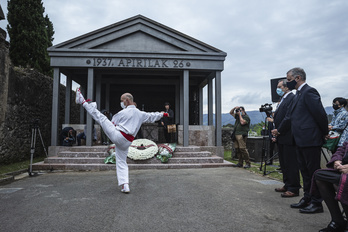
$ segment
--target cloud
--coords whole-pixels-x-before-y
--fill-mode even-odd
[[[308,84],[316,88],[322,96],[324,106],[330,105],[333,98],[340,96],[347,97],[348,75],[348,0],[332,0],[328,1],[316,0],[295,0],[291,1],[283,0],[220,0],[215,2],[194,0],[190,1],[182,0],[173,1],[153,0],[144,1],[138,0],[130,0],[126,2],[118,0],[103,0],[97,1],[89,0],[59,1],[44,1],[45,12],[54,24],[55,34],[54,45],[131,17],[140,14],[226,52],[225,68],[222,74],[222,110],[224,114],[236,105],[243,105],[249,110],[257,110],[263,104],[271,101],[270,79],[284,76],[288,70],[294,67],[303,67],[307,73]],[[4,23],[0,22],[1,28]]]

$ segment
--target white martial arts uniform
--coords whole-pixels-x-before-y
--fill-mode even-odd
[[[134,138],[139,130],[143,123],[147,123],[154,122],[159,120],[163,117],[163,113],[155,112],[151,113],[147,113],[139,110],[134,105],[130,105],[126,108],[120,111],[115,115],[113,117],[111,121],[103,114],[97,109],[95,103],[87,104],[89,103],[84,103],[83,106],[92,117],[103,129],[105,133],[109,138],[115,145],[116,163],[116,171],[118,182],[118,186],[129,182],[127,159],[128,149],[132,142],[125,138],[129,136]],[[125,135],[120,132],[122,131]]]

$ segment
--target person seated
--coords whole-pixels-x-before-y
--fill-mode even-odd
[[[335,131],[342,135],[341,136],[339,142],[337,146],[339,147],[342,146],[344,141],[348,140],[348,111],[344,108],[347,106],[347,102],[346,98],[338,97],[333,100],[333,109],[334,109],[332,121],[331,122],[328,126],[329,131]]]
[[[78,146],[81,146],[81,139],[87,140],[86,139],[86,135],[88,134],[87,131],[87,125],[84,126],[84,131],[78,134],[77,136]],[[97,137],[96,130],[93,124],[93,141],[97,141]]]
[[[331,221],[327,227],[318,231],[320,232],[332,232],[341,231],[348,232],[348,228],[347,223],[344,218],[341,211],[339,206],[338,201],[340,202],[344,211],[345,215],[348,215],[348,183],[347,179],[348,175],[348,141],[345,141],[341,147],[334,153],[331,159],[327,164],[327,169],[321,169],[316,171],[313,176],[313,180],[311,189],[311,193],[317,196],[321,195],[329,210],[331,217]]]
[[[75,136],[76,138],[76,131],[71,127],[65,127],[60,134],[60,142],[61,146],[72,146],[76,141]]]

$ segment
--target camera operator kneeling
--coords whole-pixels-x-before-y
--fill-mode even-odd
[[[312,195],[321,195],[328,208],[330,212],[331,217],[331,221],[327,227],[318,231],[320,232],[330,232],[341,231],[348,232],[348,228],[347,223],[344,218],[342,214],[339,206],[338,201],[340,201],[346,216],[348,215],[348,184],[347,180],[348,174],[348,141],[346,141],[333,155],[331,159],[327,164],[328,169],[321,169],[316,171],[313,176],[313,180],[311,190]],[[338,187],[337,191],[335,188]]]
[[[244,168],[250,168],[250,164],[249,155],[248,151],[246,147],[246,143],[250,125],[250,119],[248,115],[246,113],[244,107],[240,106],[235,106],[230,112],[231,115],[236,119],[234,127],[234,131],[235,135],[234,145],[237,156],[239,160],[238,161],[237,167],[243,167],[243,161],[245,160],[246,166],[245,164]]]

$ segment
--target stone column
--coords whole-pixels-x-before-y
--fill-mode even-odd
[[[102,78],[101,74],[97,74],[96,77],[96,100],[95,100],[97,104],[97,108],[100,110],[101,110],[101,85],[102,81],[101,77]]]
[[[180,99],[180,103],[179,118],[180,116],[179,120],[179,124],[182,125],[183,125],[184,121],[183,123],[184,117],[184,110],[183,105],[184,107],[184,101],[183,103],[184,99],[183,86],[183,75],[180,75],[180,85],[179,89]]]
[[[51,135],[51,146],[58,146],[58,137],[59,113],[59,96],[60,76],[60,72],[59,68],[54,68],[53,80],[53,84],[52,103],[52,116]]]
[[[86,113],[84,108],[81,104],[80,107],[80,124],[85,124],[85,113]],[[85,87],[84,87],[80,85],[80,90],[83,96],[87,96],[86,95]]]
[[[106,90],[105,97],[105,107],[110,113],[110,83],[106,83],[106,88],[105,92]]]
[[[93,99],[94,87],[94,69],[92,68],[88,68],[87,93],[87,99]],[[87,132],[88,134],[86,136],[86,146],[92,146],[93,144],[93,119],[88,113],[87,116]]]
[[[71,104],[71,96],[72,80],[70,76],[66,76],[66,84],[65,101],[65,119],[64,123],[67,124],[71,123],[70,122],[70,118]]]
[[[184,115],[183,120],[183,145],[184,147],[189,146],[189,72],[188,70],[184,70],[183,73],[183,111]]]
[[[178,84],[175,84],[175,113],[174,111],[175,117],[175,124],[179,124],[180,122],[180,101],[181,97],[180,92],[180,83],[176,83]]]
[[[216,141],[216,146],[222,146],[222,135],[221,108],[221,71],[216,71],[215,82],[215,123]]]
[[[213,86],[212,77],[208,77],[208,92],[207,96],[208,100],[208,125],[213,125]]]
[[[199,86],[199,99],[198,97],[199,101],[199,125],[203,125],[203,87]]]

